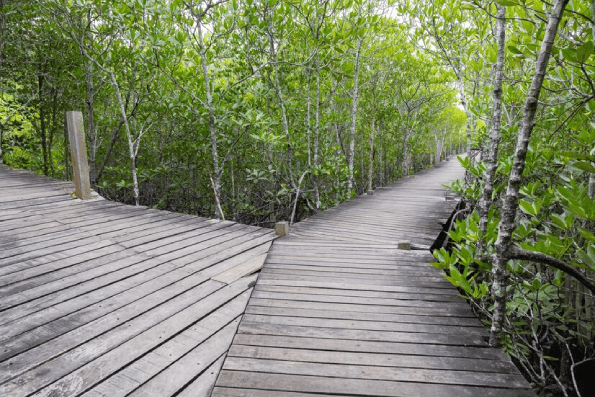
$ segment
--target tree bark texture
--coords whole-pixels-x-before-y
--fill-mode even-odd
[[[213,176],[212,180],[215,197],[215,210],[214,217],[217,219],[221,219],[222,215],[221,206],[221,179],[222,173],[220,168],[218,152],[218,144],[216,120],[213,105],[213,100],[210,81],[210,77],[208,71],[207,57],[206,50],[203,39],[202,26],[202,21],[197,20],[198,41],[201,60],[201,64],[205,86],[206,100],[206,105],[208,113],[208,122],[211,141],[211,148],[213,160]]]
[[[498,160],[499,147],[501,135],[501,102],[502,92],[503,70],[506,39],[505,31],[506,27],[506,7],[498,5],[497,22],[497,59],[495,71],[493,98],[493,109],[491,127],[491,135],[490,139],[484,190],[479,207],[480,222],[479,226],[480,232],[480,237],[477,248],[477,255],[482,257],[485,246],[485,236],[487,229],[488,212],[492,201],[492,197],[494,189],[494,181],[497,168]]]
[[[284,98],[281,89],[279,75],[277,54],[273,37],[272,32],[269,32],[269,44],[273,60],[274,78],[274,86],[276,94],[279,100],[282,112],[282,123],[286,139],[287,149],[288,169],[291,185],[293,189],[297,189],[297,188],[293,174],[293,149],[291,143],[287,113]]]
[[[358,92],[359,65],[361,49],[363,42],[363,38],[358,40],[355,54],[354,63],[354,74],[353,89],[351,97],[352,101],[351,108],[351,124],[350,135],[349,154],[348,163],[349,177],[347,189],[349,193],[353,189],[354,183],[354,168],[355,146],[356,127],[357,115]]]
[[[519,193],[526,162],[526,158],[529,142],[534,126],[534,120],[540,94],[558,27],[566,6],[569,0],[556,0],[548,19],[544,39],[542,43],[531,84],[524,107],[522,124],[518,135],[511,173],[509,177],[508,184],[502,207],[498,238],[495,245],[494,278],[493,282],[494,314],[489,344],[493,346],[499,346],[506,306],[506,264],[514,249],[512,238],[512,234],[515,228]]]
[[[373,117],[371,123],[371,128],[369,142],[369,158],[368,181],[368,191],[373,190],[373,179],[374,157],[374,142],[375,126],[375,122]]]

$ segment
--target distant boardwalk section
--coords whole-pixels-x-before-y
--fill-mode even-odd
[[[402,179],[389,187],[377,189],[374,195],[362,196],[299,223],[292,228],[289,236],[276,240],[267,258],[213,392],[215,397],[298,397],[317,396],[502,397],[534,396],[528,383],[503,353],[488,346],[486,331],[453,286],[443,278],[443,273],[428,264],[433,258],[427,250],[402,250],[408,243],[417,249],[431,245],[456,204],[447,198],[442,184],[463,176],[463,168],[452,158],[435,168],[428,169],[415,176]]]
[[[264,259],[275,236],[271,230],[109,202],[96,195],[91,201],[84,202],[71,198],[72,184],[53,180],[24,171],[0,167],[0,396],[12,397],[39,396],[209,396],[257,277],[249,275]]]

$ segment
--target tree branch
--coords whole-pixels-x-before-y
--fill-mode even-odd
[[[532,261],[548,265],[564,272],[570,275],[576,279],[589,289],[595,295],[595,285],[583,276],[578,270],[562,261],[548,255],[541,253],[518,248],[515,247],[508,259],[516,259]]]

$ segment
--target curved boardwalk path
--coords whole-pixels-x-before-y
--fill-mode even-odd
[[[230,350],[224,361],[212,395],[219,397],[227,396],[300,397],[325,395],[344,396],[411,396],[419,397],[534,396],[524,378],[502,352],[488,347],[486,332],[454,287],[444,279],[442,272],[427,264],[434,258],[426,251],[397,250],[397,242],[409,239],[414,246],[429,246],[441,230],[440,221],[448,217],[455,203],[446,199],[442,184],[462,176],[463,171],[456,161],[444,161],[441,165],[376,191],[374,196],[362,196],[294,225],[289,236],[276,240],[265,262]]]
[[[97,197],[89,202],[72,199],[68,194],[74,190],[71,184],[0,166],[0,397],[50,396],[57,397],[100,396],[208,396],[216,379],[218,366],[229,347],[257,276],[240,277],[254,271],[263,261],[274,237],[272,230],[114,203]]]

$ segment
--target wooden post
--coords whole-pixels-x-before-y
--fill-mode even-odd
[[[275,225],[275,230],[277,235],[280,236],[284,236],[289,234],[289,223],[286,221],[282,221],[284,222],[277,222]]]
[[[89,167],[87,157],[86,143],[84,129],[84,122],[82,112],[78,111],[70,111],[66,113],[66,124],[70,141],[71,155],[73,166],[74,181],[75,187],[75,192],[78,198],[85,200],[91,199],[91,192],[89,174]]]

